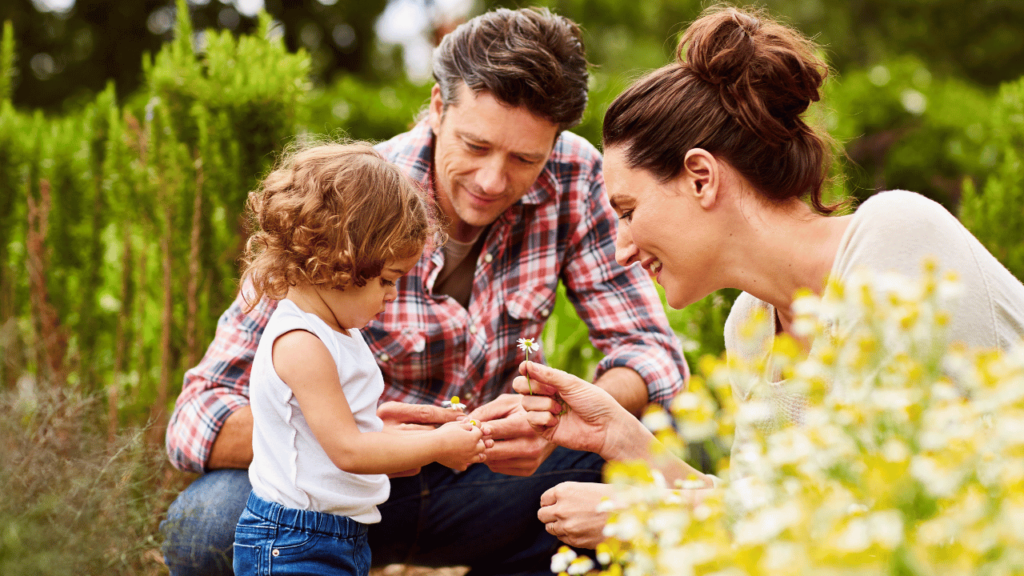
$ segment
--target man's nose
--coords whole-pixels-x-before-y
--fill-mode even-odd
[[[499,157],[495,157],[490,159],[482,166],[477,170],[475,179],[478,187],[485,194],[493,196],[498,195],[505,191],[507,184],[507,179],[504,160]]]
[[[617,228],[617,232],[615,244],[615,257],[617,262],[624,267],[629,265],[637,260],[638,250],[632,240],[627,221],[619,220]]]

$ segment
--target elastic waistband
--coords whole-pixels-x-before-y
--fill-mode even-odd
[[[365,535],[368,531],[368,526],[348,517],[326,513],[289,508],[262,498],[251,492],[247,501],[247,507],[250,512],[260,517],[277,524],[308,532],[340,537],[345,538],[351,538]]]

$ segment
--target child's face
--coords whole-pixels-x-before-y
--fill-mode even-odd
[[[385,309],[386,304],[396,299],[397,295],[396,283],[399,278],[409,272],[418,262],[421,255],[417,254],[406,258],[385,263],[381,276],[369,279],[363,287],[351,286],[342,291],[336,290],[321,291],[325,301],[331,308],[337,320],[347,329],[361,329]]]

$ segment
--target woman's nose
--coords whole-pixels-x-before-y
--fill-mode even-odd
[[[620,220],[617,227],[617,233],[615,245],[615,257],[617,262],[624,267],[629,265],[637,260],[638,250],[632,240],[627,221]]]

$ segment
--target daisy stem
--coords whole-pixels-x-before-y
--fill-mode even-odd
[[[529,389],[529,394],[532,395],[532,383],[531,383],[529,374],[527,371],[526,377]],[[530,352],[528,347],[525,351],[526,359],[528,362],[529,360],[529,354]]]

